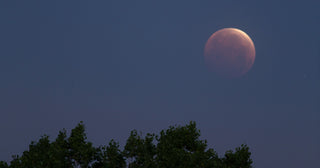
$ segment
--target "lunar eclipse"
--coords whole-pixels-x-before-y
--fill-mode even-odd
[[[216,75],[227,78],[237,78],[242,76],[246,74],[251,68],[254,62],[255,58],[255,49],[254,44],[250,37],[244,32],[238,29],[234,28],[224,28],[212,34],[205,45],[204,52],[205,61],[209,71],[214,72]]]

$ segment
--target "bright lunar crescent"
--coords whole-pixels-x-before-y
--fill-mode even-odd
[[[253,42],[249,36],[244,32],[238,29],[234,28],[224,28],[212,34],[205,45],[204,54],[206,64],[209,70],[215,73],[220,76],[228,78],[233,78],[240,77],[248,72],[251,68],[254,62],[255,58],[255,48]]]

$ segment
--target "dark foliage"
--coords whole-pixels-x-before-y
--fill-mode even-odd
[[[47,135],[42,136],[37,142],[31,142],[29,149],[23,152],[21,156],[14,155],[10,164],[0,161],[0,168],[92,168],[122,168],[126,167],[133,168],[241,168],[252,168],[251,154],[248,146],[242,145],[234,151],[227,151],[223,157],[218,157],[217,153],[212,149],[207,147],[207,140],[199,140],[200,132],[196,127],[196,122],[191,122],[185,126],[171,126],[166,130],[162,130],[159,135],[147,133],[144,137],[135,130],[131,132],[123,151],[119,150],[119,143],[113,140],[110,141],[107,146],[94,147],[92,143],[87,140],[84,124],[81,121],[71,132],[70,136],[68,137],[65,130],[60,131],[56,139],[51,143]]]

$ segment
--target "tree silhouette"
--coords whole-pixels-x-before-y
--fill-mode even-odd
[[[191,121],[190,123],[184,126],[170,126],[168,129],[160,131],[159,135],[148,133],[144,136],[135,130],[131,131],[123,150],[120,150],[119,143],[112,139],[107,145],[95,147],[87,139],[83,122],[81,121],[71,132],[70,136],[68,137],[65,129],[61,130],[56,139],[50,143],[49,136],[44,135],[36,142],[32,140],[28,150],[24,151],[21,156],[14,155],[9,165],[5,161],[0,161],[0,168],[92,168],[122,168],[126,167],[133,168],[241,168],[252,168],[252,163],[251,154],[248,146],[242,145],[233,151],[227,151],[223,157],[219,157],[217,153],[212,149],[207,147],[207,140],[200,140],[200,131],[196,127],[196,123]]]

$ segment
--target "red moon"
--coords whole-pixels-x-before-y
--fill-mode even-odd
[[[255,49],[254,44],[250,37],[244,32],[238,29],[234,28],[224,28],[212,34],[205,45],[204,54],[206,64],[209,70],[215,73],[220,76],[228,78],[235,78],[240,77],[247,73],[251,68],[254,62],[255,58]]]

